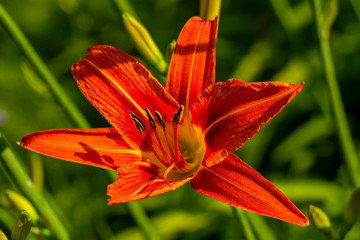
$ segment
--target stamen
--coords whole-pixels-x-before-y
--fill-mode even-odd
[[[170,171],[175,167],[175,163],[174,163],[165,170],[163,178],[168,185],[174,190],[176,189],[171,185],[167,179],[167,176]]]
[[[139,193],[144,190],[144,189],[150,185],[155,183],[156,182],[160,182],[163,180],[159,179],[155,179],[155,180],[147,182],[146,184],[140,187],[140,188],[130,195],[128,196],[131,197]]]
[[[177,112],[178,120],[177,118],[177,123],[180,123],[181,120],[183,115],[184,107],[185,106],[181,105],[180,106]]]
[[[171,157],[169,155],[165,150],[161,143],[161,141],[158,134],[156,130],[154,130],[157,141],[154,139],[152,135],[150,135],[153,140],[153,141],[161,151],[165,159],[168,164],[172,163],[174,161],[171,161]]]
[[[145,132],[145,126],[144,124],[139,117],[137,117],[134,113],[130,111],[129,114],[130,115],[137,130],[142,134]]]
[[[161,163],[165,166],[168,167],[169,165],[169,163],[168,163],[161,158],[157,153],[153,147],[151,147],[152,149],[152,151],[155,156],[159,161]],[[157,142],[154,143],[160,148],[158,144],[157,143]],[[153,140],[155,140],[154,138]]]
[[[174,128],[175,124],[177,117],[177,112],[174,113],[172,124],[173,122],[173,126]]]
[[[183,114],[184,106],[182,105],[180,105],[179,110],[178,108],[177,112],[174,113],[173,122],[173,126],[175,126],[175,124],[179,124],[182,118]]]
[[[150,124],[151,128],[155,129],[156,127],[155,121],[150,111],[146,108],[143,110],[145,110],[148,120]]]
[[[177,168],[178,167],[183,168],[186,164],[186,162],[182,157],[181,153],[178,146],[177,137],[177,129],[178,125],[176,124],[174,127],[174,140],[175,152],[175,156],[178,162]]]
[[[157,119],[160,125],[164,128],[166,127],[163,119],[161,115],[158,111],[155,111],[155,116]]]
[[[175,160],[173,161],[178,161],[177,157],[175,155],[172,147],[169,140],[166,130],[163,128],[163,130],[165,137],[168,147],[169,150],[171,155],[171,158]]]

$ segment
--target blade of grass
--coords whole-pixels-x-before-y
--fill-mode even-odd
[[[77,108],[76,106],[68,96],[63,89],[51,72],[40,58],[30,43],[22,32],[6,11],[0,3],[0,21],[4,26],[33,65],[40,75],[47,83],[55,96],[66,111],[75,124],[77,126],[81,128],[90,128],[90,125],[85,118]],[[153,228],[149,219],[146,215],[144,210],[138,202],[135,202],[131,204],[137,208],[132,207],[128,207],[129,212],[139,225],[148,239],[155,240],[160,239],[157,233],[154,228]],[[108,171],[109,176],[113,179],[113,172]]]
[[[356,0],[350,0],[350,4],[351,3],[356,14],[359,21],[360,21],[360,1]]]
[[[61,86],[42,60],[37,53],[20,29],[12,19],[10,15],[6,11],[0,3],[0,20],[5,28],[13,38],[17,44],[21,49],[26,56],[33,65],[42,79],[49,85],[53,93],[57,99],[64,109],[74,122],[80,124],[81,127],[85,128],[89,128],[90,126],[79,110],[67,95]]]
[[[347,167],[354,185],[359,188],[360,184],[360,176],[359,161],[352,138],[348,122],[346,116],[338,84],[334,65],[329,40],[329,33],[331,25],[328,20],[334,20],[334,14],[329,14],[325,20],[324,13],[323,15],[321,0],[312,0],[312,5],[313,7],[320,50],[322,60],[326,79],[329,89],[332,102],[332,107],[342,150]],[[329,10],[336,13],[337,11],[337,0],[332,0],[329,4]]]
[[[157,45],[153,39],[150,33],[141,22],[135,11],[127,0],[112,0],[112,2],[123,21],[124,26],[127,32],[130,39],[132,40],[133,44],[138,51],[144,58],[152,66],[160,73],[161,77],[157,78],[160,83],[164,86],[166,79],[163,75],[166,75],[168,67],[168,65],[163,55],[159,49]]]
[[[276,240],[276,238],[272,230],[268,225],[266,222],[264,217],[260,215],[254,214],[249,212],[245,212],[246,215],[249,220],[249,222],[251,225],[252,226],[256,226],[254,229],[255,234],[258,238],[260,240]]]
[[[131,5],[128,0],[111,0],[112,3],[116,10],[120,17],[121,16],[125,13],[129,13],[130,14],[139,21],[140,21],[140,19],[137,15],[136,12]]]
[[[61,219],[56,215],[52,208],[44,197],[40,193],[36,188],[28,175],[24,170],[18,158],[9,146],[9,145],[4,135],[0,131],[0,161],[4,168],[10,181],[12,181],[17,188],[32,202],[39,211],[49,222],[50,228],[54,234],[57,238],[62,240],[66,240],[70,239],[69,233],[63,224]]]
[[[136,202],[130,202],[126,204],[126,208],[131,212],[135,214],[136,214],[137,217],[135,218],[134,219],[139,226],[141,226],[144,232],[147,232],[147,238],[150,240],[159,240],[161,239],[158,235],[153,229],[153,228],[146,215],[141,205]]]
[[[235,218],[239,224],[240,225],[243,227],[245,235],[247,240],[254,240],[256,239],[252,229],[246,216],[244,211],[240,209],[233,207],[231,207],[231,209]]]
[[[270,3],[279,21],[289,36],[291,36],[294,32],[298,31],[299,27],[300,27],[295,13],[292,8],[290,4],[287,0],[269,0]]]

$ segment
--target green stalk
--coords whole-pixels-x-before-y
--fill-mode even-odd
[[[274,233],[270,227],[268,225],[263,216],[256,214],[245,212],[251,226],[253,226],[253,229],[255,234],[259,240],[275,240],[277,239]]]
[[[359,161],[352,138],[348,122],[346,116],[337,80],[329,42],[329,33],[331,25],[328,19],[333,20],[334,18],[334,14],[329,14],[325,20],[322,10],[321,0],[312,0],[317,31],[320,49],[326,80],[329,88],[334,116],[345,161],[353,183],[356,187],[360,187],[360,176]],[[330,1],[329,9],[333,12],[337,12],[336,0]]]
[[[26,56],[33,65],[39,74],[41,78],[45,80],[50,87],[53,93],[56,97],[67,113],[69,115],[70,115],[74,122],[78,123],[82,128],[90,128],[90,126],[86,120],[81,113],[67,95],[61,86],[42,60],[41,59],[25,36],[0,3],[0,20],[5,28],[10,34]]]
[[[128,1],[129,0],[114,0],[110,1],[112,2],[119,15],[120,16],[121,16],[125,13],[129,13],[131,16],[135,18],[139,21],[140,21],[140,19],[137,15],[135,10],[133,9],[131,5]]]
[[[279,21],[289,36],[292,36],[294,32],[298,31],[299,25],[296,15],[291,6],[288,0],[269,0],[272,7]]]
[[[214,20],[216,16],[217,17],[219,18],[220,16],[221,4],[221,0],[200,0],[200,12],[199,16],[203,19]]]
[[[161,239],[156,231],[155,231],[147,217],[145,212],[141,206],[141,205],[136,202],[128,202],[126,205],[126,207],[129,211],[138,217],[134,218],[135,222],[142,228],[143,232],[144,232],[148,233],[146,235],[147,239],[152,240],[159,240]]]
[[[231,207],[233,214],[235,218],[239,224],[240,225],[242,225],[247,240],[256,240],[255,236],[248,220],[246,216],[244,211],[240,209],[233,207]]]
[[[9,145],[3,134],[0,131],[0,162],[3,166],[11,182],[32,202],[42,215],[49,221],[49,225],[52,232],[56,235],[58,239],[63,240],[69,240],[70,236],[68,232],[62,222],[49,204],[36,188],[28,175],[24,170],[18,158],[9,146]]]
[[[47,67],[36,52],[19,28],[6,11],[0,3],[0,20],[4,26],[19,46],[23,51],[40,75],[49,85],[54,95],[59,101],[62,106],[67,112],[69,116],[73,121],[75,125],[81,128],[90,128],[90,125],[72,101],[68,96]],[[143,230],[145,235],[150,239],[159,239],[159,237],[153,237],[157,236],[156,232],[153,228],[149,219],[146,215],[140,204],[137,202],[133,202],[131,206],[136,206],[136,208],[132,207],[128,208],[132,216],[139,225],[139,227]],[[16,168],[9,168],[11,169],[6,170],[12,170],[15,172],[11,172],[12,177],[20,174],[16,172]],[[38,192],[31,192],[30,189],[28,193],[34,195],[35,198],[37,194],[41,196]],[[112,176],[112,172],[108,172],[110,176]]]
[[[351,3],[356,14],[359,21],[360,21],[360,1],[356,0],[350,0],[350,4]]]
[[[146,214],[146,213],[142,207],[139,202],[133,201],[134,202],[129,202],[124,204],[125,206],[132,216],[134,220],[141,229],[145,235],[148,240],[159,240],[161,239],[158,233],[154,228],[150,220]],[[116,180],[116,175],[114,171],[107,171],[111,179],[114,181]]]
[[[114,5],[117,12],[122,18],[124,26],[127,32],[130,39],[132,40],[133,44],[138,51],[144,58],[148,62],[162,75],[166,75],[167,71],[168,65],[163,55],[148,31],[145,27],[141,22],[135,11],[127,0],[112,0],[113,5]],[[163,86],[165,85],[164,76],[157,79]]]

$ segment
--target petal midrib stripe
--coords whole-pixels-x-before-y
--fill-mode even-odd
[[[269,202],[267,198],[262,196],[258,194],[255,194],[252,192],[249,193],[249,189],[240,184],[235,181],[231,180],[230,178],[223,174],[212,170],[208,167],[205,167],[207,171],[218,177],[226,182],[244,192],[246,192],[254,198],[259,200],[261,202],[267,203]],[[273,206],[278,206],[277,204],[273,204]],[[281,209],[277,207],[275,207],[278,209]],[[244,208],[247,206],[243,206]]]
[[[106,81],[109,84],[116,88],[121,95],[125,97],[124,98],[128,99],[130,103],[132,103],[135,108],[138,109],[139,112],[143,114],[144,117],[146,117],[144,112],[143,110],[131,96],[127,93],[125,89],[124,89],[119,85],[117,81],[107,74],[100,69],[96,64],[85,58],[84,60],[100,73],[105,77]]]
[[[192,85],[193,77],[193,72],[195,61],[197,55],[196,52],[198,48],[198,43],[200,38],[202,34],[201,34],[204,28],[204,24],[201,25],[201,30],[199,31],[196,40],[196,44],[193,53],[192,52],[191,66],[189,74],[189,78],[187,88],[186,97],[185,108],[185,112],[188,112],[189,108],[190,94],[190,90]]]
[[[284,97],[282,96],[288,95],[290,91],[286,91],[286,92],[280,95],[275,95],[274,97],[268,98],[262,101],[256,101],[252,104],[246,105],[245,107],[239,108],[233,111],[232,111],[225,115],[219,118],[212,123],[206,128],[204,132],[204,137],[208,133],[211,128],[212,128],[217,124],[233,116],[234,115],[239,113],[245,110],[262,104],[266,102],[274,100],[274,99]]]

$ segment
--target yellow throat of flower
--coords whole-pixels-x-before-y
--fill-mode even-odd
[[[156,121],[148,109],[145,109],[146,114],[151,127],[150,131],[146,131],[145,126],[140,119],[130,112],[130,114],[136,127],[140,133],[148,134],[148,136],[151,141],[151,151],[143,152],[143,157],[144,161],[149,161],[158,167],[159,171],[158,175],[169,183],[175,181],[182,180],[191,176],[197,172],[205,156],[206,145],[205,144],[202,130],[198,127],[191,124],[190,115],[188,112],[183,115],[183,106],[181,105],[178,111],[174,113],[173,122],[165,122],[159,112],[155,111]]]

